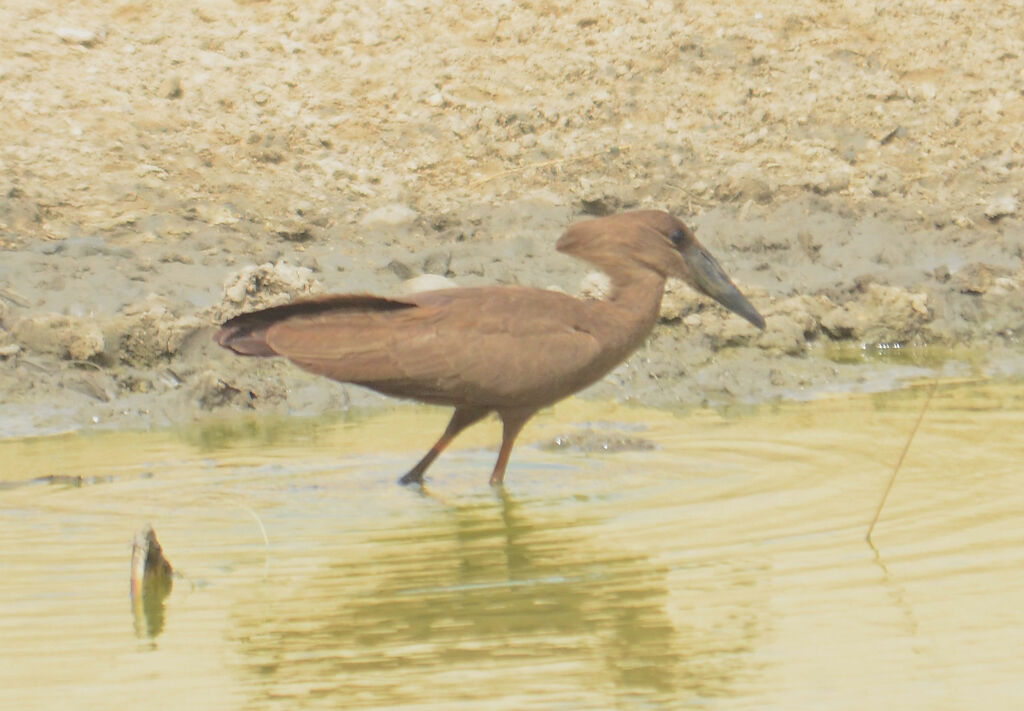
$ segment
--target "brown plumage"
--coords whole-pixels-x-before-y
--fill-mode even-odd
[[[573,224],[557,242],[557,249],[595,265],[611,278],[611,292],[604,301],[584,301],[553,291],[517,286],[499,286],[432,291],[394,299],[363,295],[335,295],[311,298],[235,317],[223,324],[215,338],[219,345],[246,356],[284,356],[305,370],[340,381],[358,384],[387,394],[456,408],[446,431],[419,463],[399,481],[421,483],[425,470],[459,432],[494,411],[503,421],[503,440],[490,482],[501,484],[515,438],[527,420],[537,411],[599,380],[643,342],[655,324],[666,278],[679,277],[763,330],[764,321],[684,223],[662,211],[635,211]]]

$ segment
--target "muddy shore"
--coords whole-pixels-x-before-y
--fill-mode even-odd
[[[394,403],[357,388],[324,383],[282,362],[235,359],[209,342],[214,323],[248,308],[329,290],[399,294],[409,280],[428,273],[463,285],[519,283],[577,292],[591,282],[587,267],[553,251],[554,240],[574,220],[640,206],[667,209],[688,221],[769,321],[763,334],[682,288],[665,298],[661,323],[648,344],[586,395],[631,399],[668,407],[759,403],[853,389],[880,389],[930,373],[1024,375],[1024,195],[1024,51],[1013,7],[921,1],[889,6],[800,2],[776,14],[750,2],[647,6],[430,3],[359,9],[324,3],[184,3],[173,7],[85,2],[57,11],[45,3],[16,1],[0,9],[9,37],[0,47],[0,136],[0,437],[96,426],[152,426],[245,410],[301,414]]]

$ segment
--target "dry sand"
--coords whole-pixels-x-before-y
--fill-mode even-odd
[[[0,437],[87,426],[167,424],[217,411],[252,408],[303,414],[383,401],[354,387],[326,385],[283,363],[235,359],[208,343],[212,323],[241,309],[322,290],[394,293],[416,274],[443,275],[460,284],[523,283],[577,291],[587,269],[552,250],[555,238],[573,220],[633,207],[666,208],[688,221],[769,319],[764,335],[683,290],[672,295],[650,344],[589,392],[668,406],[762,402],[839,390],[888,387],[900,378],[934,373],[1023,373],[1024,221],[1024,2],[794,2],[777,11],[755,2],[420,2],[373,4],[220,1],[170,4],[85,1],[69,5],[13,0],[0,7],[5,33],[0,58]]]

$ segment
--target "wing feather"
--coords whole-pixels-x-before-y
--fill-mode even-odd
[[[272,324],[266,331],[266,342],[275,353],[285,356],[304,369],[342,381],[363,384],[383,392],[435,402],[511,406],[518,400],[533,403],[555,400],[603,376],[592,367],[601,357],[601,343],[587,330],[581,302],[556,292],[512,287],[488,288],[428,292],[405,299],[412,308],[366,309],[337,308],[289,317]]]

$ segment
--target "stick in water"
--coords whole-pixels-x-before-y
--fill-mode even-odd
[[[920,426],[924,416],[929,406],[938,384],[938,379],[934,379],[931,384],[921,410],[902,451],[894,467],[892,474],[877,508],[867,532],[867,540],[871,545],[873,531],[877,523],[888,496],[892,489],[898,473]]]

